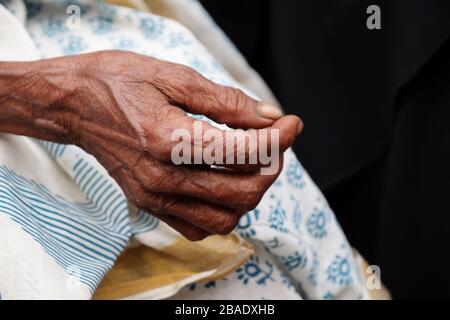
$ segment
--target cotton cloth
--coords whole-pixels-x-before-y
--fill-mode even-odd
[[[91,299],[105,275],[132,240],[159,252],[176,247],[182,237],[163,222],[129,204],[120,188],[96,159],[77,147],[0,133],[0,295],[2,299]],[[219,264],[181,278],[173,277],[171,281],[127,298],[158,298],[260,299],[363,299],[368,297],[363,275],[353,256],[352,250],[325,199],[290,149],[285,154],[284,169],[275,184],[269,189],[256,209],[242,217],[233,235],[235,250],[234,255],[222,256]],[[189,66],[213,81],[249,91],[236,82],[189,30],[175,21],[149,13],[96,1],[0,0],[0,60],[33,60],[110,49],[127,50]],[[230,238],[216,237],[207,254],[219,254],[221,242],[225,248]],[[79,28],[71,29],[67,21],[78,7],[81,13]],[[222,272],[234,266],[226,275],[212,281],[196,282]]]

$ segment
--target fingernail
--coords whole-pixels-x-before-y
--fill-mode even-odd
[[[300,119],[297,129],[297,135],[301,133],[304,127],[303,121]]]
[[[282,117],[283,113],[282,113],[281,109],[276,106],[269,104],[266,103],[258,105],[257,110],[258,114],[262,117],[270,119],[276,120]]]

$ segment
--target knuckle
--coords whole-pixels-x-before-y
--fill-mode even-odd
[[[240,217],[237,215],[231,214],[227,214],[221,223],[217,225],[216,232],[219,234],[223,235],[231,233],[234,230],[238,223]]]
[[[164,171],[164,170],[157,166],[147,166],[141,169],[136,173],[140,174],[138,176],[142,185],[141,189],[145,189],[145,191],[149,192],[153,192],[164,191],[166,188],[166,184],[170,181]],[[153,198],[152,197],[148,196],[146,197]],[[144,190],[141,191],[144,192]]]
[[[167,162],[171,160],[172,151],[177,142],[172,141],[172,132],[159,132],[162,130],[158,130],[152,137],[152,141],[149,145],[147,152],[151,155],[158,160]]]
[[[237,113],[243,112],[243,111],[248,105],[251,100],[241,89],[232,88],[230,89],[231,93],[230,95],[232,98],[232,105]]]
[[[247,212],[252,210],[256,208],[265,192],[265,188],[255,181],[252,181],[246,185],[240,193],[241,197],[237,198],[237,209],[241,211],[245,211]]]
[[[199,241],[200,241],[206,238],[209,234],[208,234],[205,232],[195,230],[191,230],[187,232],[186,231],[183,235],[190,241],[194,241],[192,242]]]
[[[140,209],[145,209],[146,205],[146,197],[144,189],[140,188],[138,190],[134,190],[136,191],[130,193],[129,197],[132,202]]]
[[[183,91],[190,86],[192,80],[195,76],[195,71],[192,69],[183,65],[172,63],[166,63],[160,69],[159,76],[152,82],[155,86],[169,97],[178,96],[180,90]]]
[[[171,198],[173,197],[167,196],[169,197],[158,195],[154,196],[156,197],[154,204],[158,211],[166,215],[170,215],[173,217],[180,217],[180,211],[182,211],[183,206],[181,200],[176,197]]]
[[[170,162],[172,159],[172,152],[175,146],[174,144],[165,142],[166,143],[162,143],[159,149],[156,154],[157,159],[164,162]]]
[[[157,214],[165,215],[166,213],[164,209],[164,207],[162,199],[159,198],[158,195],[147,195],[147,198],[145,204],[146,208]]]
[[[187,85],[191,84],[193,83],[191,82],[196,80],[197,72],[193,69],[189,67],[183,65],[175,64],[172,69],[173,76],[174,76],[177,82],[177,84],[182,85]]]
[[[243,203],[243,209],[248,212],[254,210],[258,205],[262,197],[262,195],[260,194],[253,194],[249,196],[248,197]]]
[[[171,215],[177,216],[177,213],[181,207],[180,204],[180,200],[176,198],[171,198],[173,199],[165,199],[160,201],[160,206],[159,204],[160,210],[161,210],[168,214],[173,214]]]

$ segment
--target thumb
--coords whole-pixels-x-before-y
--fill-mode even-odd
[[[219,123],[223,123],[232,128],[240,128],[244,129],[253,128],[264,128],[272,125],[277,120],[283,116],[282,110],[278,107],[271,104],[258,101],[250,97],[239,89],[217,84],[205,78],[191,68],[178,66],[178,72],[185,74],[182,76],[178,75],[176,81],[159,89],[171,100],[171,103],[181,108],[190,113],[204,115]]]

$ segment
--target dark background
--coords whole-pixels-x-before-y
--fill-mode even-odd
[[[396,298],[450,298],[450,127],[450,0],[391,0],[387,1],[337,0],[200,0],[206,9],[270,86],[286,111],[301,116],[306,127],[294,148],[302,163],[327,197],[351,243],[369,262],[380,266],[382,280]],[[377,4],[381,9],[381,30],[369,30],[366,26],[367,6]]]

